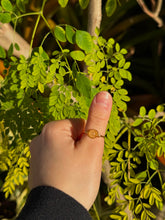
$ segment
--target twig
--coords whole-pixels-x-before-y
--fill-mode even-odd
[[[27,59],[29,56],[30,46],[18,33],[14,31],[13,27],[9,24],[4,24],[0,23],[0,46],[1,46],[6,50],[8,50],[11,44],[13,43],[13,44],[17,43],[19,45],[20,49],[19,51],[15,49],[14,50],[13,54],[18,57],[21,55],[24,55]]]
[[[140,6],[144,12],[145,13],[157,22],[159,27],[162,27],[163,25],[163,21],[159,16],[160,11],[162,7],[163,0],[158,0],[157,5],[155,11],[153,11],[149,10],[144,1],[142,0],[137,0],[137,2]]]

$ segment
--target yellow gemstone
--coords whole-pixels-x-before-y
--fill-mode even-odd
[[[88,136],[93,139],[97,137],[99,137],[99,135],[98,131],[94,129],[91,129],[87,131]]]

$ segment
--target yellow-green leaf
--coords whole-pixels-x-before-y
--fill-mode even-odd
[[[79,61],[83,61],[85,57],[85,54],[81,51],[79,50],[75,50],[77,51],[72,51],[70,54],[71,57],[75,60]]]
[[[55,36],[57,39],[58,40],[62,42],[66,42],[65,30],[61,27],[57,25],[55,28],[54,32]]]
[[[142,208],[142,204],[138,204],[135,209],[135,214],[139,214],[141,212]]]
[[[3,8],[7,11],[12,11],[13,7],[10,1],[8,0],[1,0],[1,4]]]
[[[88,32],[80,30],[77,30],[76,33],[76,42],[79,47],[87,52],[93,51],[92,50],[93,48],[93,44],[91,36]]]

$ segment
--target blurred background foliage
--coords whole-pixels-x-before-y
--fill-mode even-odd
[[[131,71],[133,75],[133,81],[127,85],[130,96],[135,96],[130,103],[130,114],[134,114],[137,107],[144,105],[149,108],[165,101],[165,90],[163,89],[165,86],[165,42],[164,38],[165,34],[165,26],[159,28],[156,22],[142,11],[141,7],[138,5],[136,0],[123,0],[117,1],[117,8],[109,18],[105,12],[105,6],[107,1],[103,0],[102,4],[103,12],[101,27],[101,35],[106,39],[112,37],[119,42],[122,47],[128,49],[129,53],[127,59],[131,61]],[[87,30],[88,16],[88,6],[84,11],[80,6],[77,0],[70,0],[67,6],[63,8],[59,5],[57,0],[50,0],[46,3],[44,14],[52,28],[57,24],[67,23],[79,29]],[[18,31],[29,43],[30,41],[36,19],[35,15],[23,18],[23,20],[18,27]],[[39,45],[47,32],[47,28],[44,21],[41,20],[34,41],[34,47]],[[38,11],[42,3],[40,1],[31,0],[27,5],[27,11]],[[45,49],[49,54],[49,50],[55,49],[57,46],[53,40],[51,40],[51,36],[49,36],[44,45]],[[159,16],[164,20],[165,16],[165,2],[164,2]],[[155,1],[146,1],[147,6],[151,9],[151,3]]]
[[[113,37],[120,45],[128,50],[127,60],[131,60],[131,66],[130,70],[132,73],[133,79],[131,83],[128,81],[126,86],[130,96],[132,97],[131,101],[128,105],[128,114],[133,115],[137,114],[140,106],[144,106],[149,109],[149,108],[154,107],[165,101],[165,26],[160,28],[156,22],[142,11],[141,7],[138,5],[136,0],[124,0],[116,1],[117,5],[116,9],[112,15],[108,17],[105,11],[106,0],[102,0],[102,4],[103,14],[101,26],[101,35],[106,39]],[[70,0],[67,6],[63,8],[60,6],[57,0],[48,0],[45,6],[44,15],[52,29],[58,24],[66,23],[72,25],[78,29],[87,30],[88,16],[88,7],[83,10],[80,6],[77,0]],[[17,26],[17,31],[26,41],[30,43],[37,17],[33,16],[27,16],[22,18]],[[14,217],[16,205],[14,201],[6,200],[0,194],[0,216],[3,216],[8,219]],[[48,30],[45,22],[41,20],[38,27],[34,40],[33,48],[39,46]],[[30,0],[26,0],[26,11],[33,12],[40,10],[42,1]],[[51,35],[49,35],[43,45],[48,54],[52,51],[56,49],[57,46]],[[160,17],[165,21],[165,0],[160,13]],[[146,1],[147,6],[150,8],[153,1]],[[0,63],[0,71],[2,74],[3,68],[2,63]],[[0,180],[2,183],[5,176],[4,172]]]

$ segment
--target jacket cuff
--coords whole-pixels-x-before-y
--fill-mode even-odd
[[[79,203],[76,200],[65,193],[53,187],[47,186],[39,186],[31,190],[28,196],[26,203],[18,217],[17,220],[46,220],[54,220],[58,219],[59,220],[63,219],[69,220],[67,219],[78,220],[91,220],[91,218],[87,210]]]

